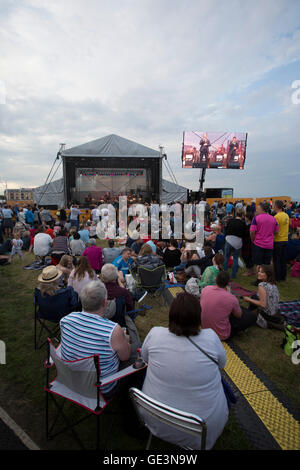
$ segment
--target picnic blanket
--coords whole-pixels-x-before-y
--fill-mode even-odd
[[[237,296],[251,296],[257,293],[256,291],[252,291],[245,288],[239,284],[233,281],[229,283],[232,293],[233,294]]]
[[[284,316],[287,323],[296,327],[300,327],[300,300],[292,300],[294,301],[279,302],[280,313]]]
[[[176,283],[172,283],[168,280],[165,280],[165,286],[166,288],[177,287],[182,287],[183,289],[185,288],[185,284]]]
[[[45,264],[44,262],[43,264],[41,260],[38,260],[30,264],[23,267],[23,269],[30,270],[41,270],[50,265],[51,263],[51,258],[45,260]]]

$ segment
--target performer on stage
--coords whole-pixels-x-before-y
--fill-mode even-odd
[[[203,136],[199,143],[200,145],[200,166],[207,166],[208,162],[209,151],[209,147],[211,146],[210,142],[207,138],[207,134],[203,134]]]
[[[239,156],[238,149],[239,151],[239,144],[236,139],[236,137],[233,137],[233,138],[229,145],[228,156],[228,163],[234,163],[235,161],[235,157],[238,156]]]

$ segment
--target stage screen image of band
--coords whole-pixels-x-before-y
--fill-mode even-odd
[[[243,169],[245,164],[247,140],[247,133],[235,132],[190,132],[183,132],[183,141],[182,164],[182,168],[208,168],[239,169]]]

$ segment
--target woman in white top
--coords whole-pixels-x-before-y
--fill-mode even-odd
[[[200,332],[200,323],[201,309],[199,301],[192,295],[185,292],[177,295],[171,305],[169,315],[169,328],[159,327],[152,328],[145,340],[142,347],[142,356],[148,364],[146,375],[142,390],[145,394],[165,404],[183,411],[195,414],[206,422],[207,430],[206,449],[211,449],[222,432],[228,418],[228,407],[221,380],[219,368],[224,368],[226,361],[226,354],[221,342],[215,332],[211,329],[204,329]],[[153,433],[165,440],[183,447],[188,447],[194,449],[200,449],[200,439],[161,424],[152,417],[144,415],[148,426]],[[219,367],[193,344],[189,338],[218,362]]]
[[[90,281],[97,280],[97,276],[95,272],[91,267],[88,258],[85,256],[80,256],[77,267],[71,271],[68,280],[68,285],[73,287],[73,288],[77,293],[79,295],[84,286],[90,282]]]

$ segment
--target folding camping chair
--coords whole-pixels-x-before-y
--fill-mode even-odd
[[[119,380],[146,367],[147,363],[143,363],[141,367],[137,368],[132,365],[108,376],[104,379],[100,379],[100,361],[99,354],[73,361],[66,361],[61,358],[60,345],[56,348],[48,338],[48,355],[47,359],[44,363],[46,370],[46,384],[44,388],[46,395],[46,437],[49,440],[69,430],[80,447],[85,451],[85,447],[73,428],[91,416],[96,416],[96,449],[99,450],[100,428],[100,416],[113,399],[106,399],[101,391],[102,387],[111,383]],[[72,422],[63,410],[64,406],[67,402],[77,405],[89,412],[84,417]],[[50,425],[49,398],[50,397],[55,406],[57,412]],[[50,382],[50,370],[54,365],[56,370],[56,377]],[[59,429],[57,424],[60,416],[64,419],[65,426]]]
[[[49,305],[45,311],[44,306],[41,310],[39,304],[41,297],[39,289],[35,288],[34,293],[34,345],[36,350],[42,348],[47,342],[47,337],[54,338],[59,341],[60,330],[59,323],[61,318],[69,313],[70,313],[70,305],[65,305],[65,309],[68,308],[68,310],[62,312],[57,310],[57,305],[60,304],[59,300],[62,295],[65,299],[65,301],[61,303],[63,305],[67,300],[64,289],[53,296],[48,296],[47,301]],[[73,304],[78,299],[74,292],[72,299]],[[45,331],[46,335],[42,335]]]
[[[41,316],[39,311],[39,307],[38,300],[37,291],[35,288],[34,297],[34,344],[35,350],[40,349],[47,343],[47,337],[42,341],[42,336],[44,332],[51,338],[53,338],[59,341],[58,337],[60,333],[59,321],[57,318],[48,316],[49,317]]]
[[[147,443],[146,450],[149,450],[151,444],[152,436],[171,442],[166,437],[160,436],[159,431],[154,430],[149,421],[148,425],[149,417],[152,417],[156,420],[165,425],[172,427],[173,429],[199,437],[201,443],[199,447],[205,451],[207,427],[205,421],[197,416],[171,407],[151,398],[136,388],[132,387],[129,391],[130,398],[132,399],[136,412],[142,423],[149,431],[149,437]],[[184,447],[185,449],[192,450],[191,448]]]
[[[115,322],[120,324],[121,327],[126,327],[125,315],[127,315],[134,321],[137,315],[139,315],[139,314],[143,316],[145,315],[145,310],[152,309],[152,306],[147,305],[143,305],[139,308],[134,310],[128,311],[126,311],[126,303],[125,298],[126,297],[122,296],[120,297],[115,299],[116,303],[116,311],[115,315],[111,318],[111,321]]]
[[[161,305],[158,301],[162,298],[164,303],[165,301],[163,295],[165,288],[165,279],[167,278],[166,269],[165,265],[161,265],[151,269],[141,265],[137,267],[137,272],[132,274],[138,288],[146,291],[148,296],[155,301]]]

